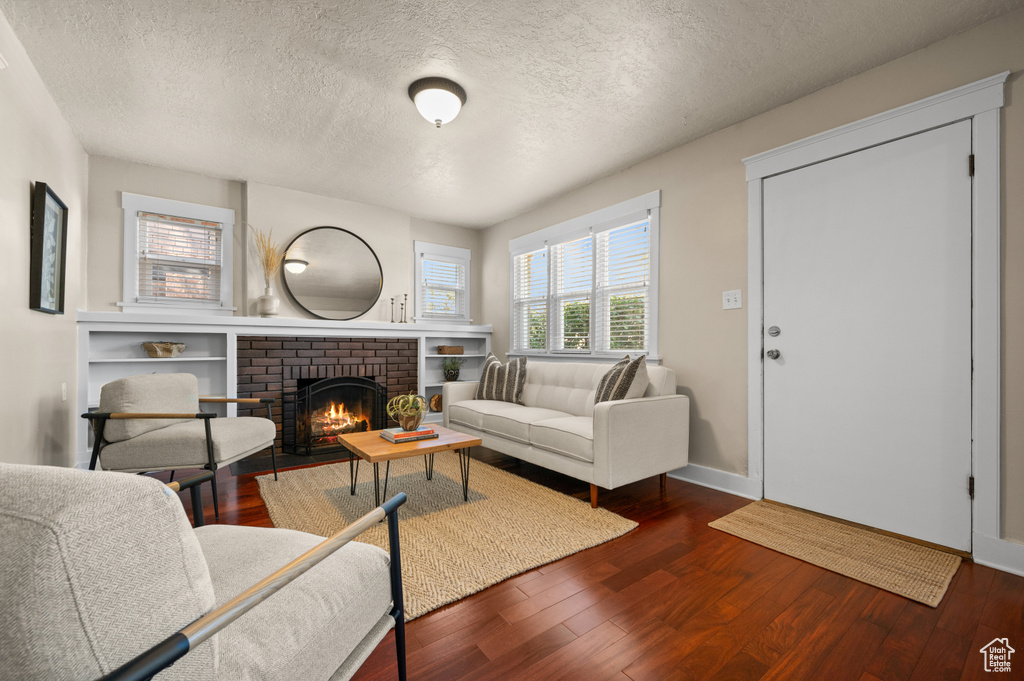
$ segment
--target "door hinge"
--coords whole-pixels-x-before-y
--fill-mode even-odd
[[[969,176],[974,177],[975,173],[975,158],[974,154],[969,154]]]
[[[969,495],[972,500],[974,498],[975,488],[975,480],[974,476],[969,476],[968,489]]]

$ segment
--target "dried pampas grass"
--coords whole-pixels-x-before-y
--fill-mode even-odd
[[[260,264],[263,270],[266,288],[270,287],[275,276],[280,269],[285,255],[284,249],[272,240],[272,229],[265,233],[247,223],[248,228],[253,232],[254,236],[253,244]]]

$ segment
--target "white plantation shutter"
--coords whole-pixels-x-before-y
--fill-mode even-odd
[[[469,315],[466,305],[467,274],[465,265],[461,263],[423,257],[422,264],[422,310],[419,316],[436,319],[451,318],[466,319]]]
[[[470,319],[471,250],[426,242],[414,241],[415,264],[414,279],[416,287],[414,320],[425,320],[469,323]]]
[[[658,289],[659,266],[658,257],[661,191],[649,193],[511,240],[509,244],[512,273],[512,351],[545,354],[581,354],[621,358],[624,353],[643,354],[657,360]]]
[[[600,232],[596,236],[595,308],[597,316],[595,320],[596,348],[603,351],[645,351],[649,348],[651,261],[650,221],[646,218],[632,224]]]
[[[591,349],[591,301],[593,289],[593,237],[588,236],[551,247],[552,260],[551,277],[554,294],[551,350],[556,351],[582,351]]]
[[[139,211],[138,215],[138,277],[137,302],[182,302],[220,304],[223,249],[223,225],[218,222],[191,219]]]
[[[546,247],[532,252],[517,255],[512,258],[513,298],[513,350],[518,351],[543,351],[547,350],[548,328],[547,306],[548,302],[548,253]]]

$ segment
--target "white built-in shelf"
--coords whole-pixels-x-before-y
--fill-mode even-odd
[[[77,402],[82,412],[96,407],[102,385],[133,374],[187,372],[197,376],[200,394],[232,396],[236,394],[238,374],[235,350],[239,336],[303,336],[416,339],[418,348],[417,358],[418,392],[428,398],[443,391],[443,360],[451,357],[467,360],[462,370],[462,380],[476,380],[491,345],[491,326],[437,322],[401,324],[376,321],[335,321],[293,318],[265,318],[251,317],[84,311],[78,310],[77,317],[79,332],[79,373]],[[185,353],[173,358],[150,358],[141,353],[141,343],[154,340],[185,343],[188,347]],[[90,452],[88,423],[78,419],[78,459],[83,464],[88,461]],[[466,355],[444,355],[435,352],[438,345],[464,346]],[[424,420],[431,423],[441,423],[443,414],[431,412]],[[235,405],[226,405],[217,413],[234,416]]]
[[[440,354],[426,354],[425,357],[430,358],[482,358],[487,356],[484,354],[464,354],[460,355]]]
[[[141,358],[137,357],[133,358],[94,358],[89,360],[90,363],[138,363],[161,362],[193,362],[198,361],[202,362],[213,361],[224,361],[228,358],[225,356],[204,356],[200,357],[194,356],[179,356],[171,358],[153,358],[149,357]]]

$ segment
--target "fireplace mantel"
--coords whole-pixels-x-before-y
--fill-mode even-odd
[[[294,318],[222,317],[196,315],[79,311],[77,315],[79,334],[79,376],[77,395],[79,414],[96,407],[102,384],[132,374],[185,372],[197,375],[202,394],[237,396],[238,378],[238,336],[371,339],[376,338],[415,339],[417,348],[417,392],[428,397],[440,392],[443,381],[441,366],[444,357],[436,352],[437,345],[463,345],[466,349],[463,379],[475,380],[485,355],[490,351],[492,326],[453,324],[440,322],[396,323],[365,321],[336,321]],[[140,346],[143,341],[173,341],[185,343],[188,347],[178,358],[149,358]],[[89,449],[87,425],[83,418],[78,431],[78,459],[80,468],[87,462]],[[229,405],[221,415],[235,415],[235,406]]]
[[[196,332],[233,332],[239,335],[277,335],[290,336],[299,335],[367,337],[381,336],[396,337],[420,337],[426,334],[443,336],[481,333],[490,334],[492,329],[491,325],[456,324],[439,322],[395,323],[362,320],[338,321],[316,319],[276,317],[271,318],[233,316],[215,317],[204,315],[166,315],[135,313],[86,311],[78,310],[77,317],[78,325],[88,325],[94,328],[132,329],[141,327],[167,329],[171,331]]]

